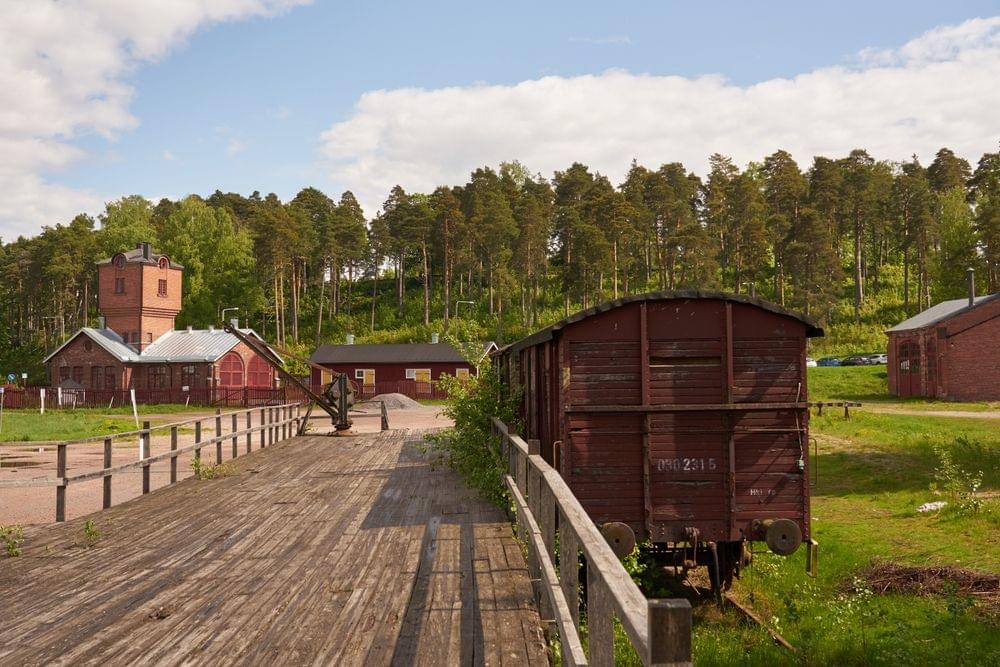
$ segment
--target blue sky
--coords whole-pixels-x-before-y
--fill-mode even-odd
[[[42,139],[75,154],[41,163],[25,158],[23,172],[39,182],[0,213],[0,233],[4,238],[60,221],[74,207],[93,208],[106,199],[134,192],[153,197],[227,190],[276,192],[284,198],[311,184],[335,195],[345,187],[358,191],[369,213],[392,181],[424,190],[437,178],[456,181],[473,165],[518,158],[544,173],[578,158],[614,175],[627,167],[629,155],[654,163],[722,149],[743,163],[774,151],[746,142],[736,126],[689,147],[676,137],[649,151],[643,136],[656,140],[660,123],[654,113],[637,122],[642,132],[616,136],[630,121],[628,104],[603,116],[589,114],[617,94],[639,107],[657,104],[664,123],[686,124],[685,113],[698,120],[698,95],[716,111],[735,99],[733,113],[748,113],[747,133],[754,132],[753,110],[771,102],[752,99],[760,85],[818,72],[828,75],[823,91],[852,86],[840,70],[915,69],[932,78],[926,57],[895,53],[886,65],[858,55],[867,50],[898,50],[927,32],[997,14],[997,2],[685,3],[600,3],[316,2],[293,7],[302,0],[259,0],[272,6],[261,11],[249,0],[246,7],[221,16],[162,14],[154,20],[98,16],[93,27],[95,44],[107,33],[114,45],[102,47],[119,62],[97,78],[102,85],[131,89],[115,106],[128,120],[68,119],[67,130],[0,128],[0,140]],[[978,69],[996,64],[1000,31],[994,24],[950,36],[949,49],[971,49],[981,59],[955,66]],[[838,144],[798,134],[773,138],[801,148],[796,156],[808,166],[809,150],[847,150],[879,135],[860,124]],[[936,125],[912,136],[929,143],[905,147],[905,133],[883,148],[893,160],[950,140],[949,127]],[[996,150],[997,136],[985,125],[954,139],[960,151]],[[85,45],[51,76],[85,78]],[[914,100],[918,122],[933,115],[935,100]],[[578,137],[566,133],[582,110],[588,116]],[[35,47],[43,51],[59,34],[42,30]],[[593,138],[607,134],[617,138],[618,148],[609,151]],[[370,91],[388,91],[363,110],[358,103]],[[700,90],[704,75],[720,75],[725,81]],[[504,139],[505,128],[516,128],[526,145]],[[518,85],[548,78],[554,83],[529,91]],[[503,100],[495,105],[482,99],[488,88]],[[82,96],[59,104],[90,105],[92,98]],[[485,128],[471,129],[477,115],[489,117]],[[75,0],[80,12],[92,12],[86,0]],[[902,102],[896,94],[875,110]],[[609,70],[622,70],[625,78],[604,77]],[[557,128],[560,142],[543,148]],[[950,53],[936,60],[963,60]],[[560,107],[555,98],[575,99]]]

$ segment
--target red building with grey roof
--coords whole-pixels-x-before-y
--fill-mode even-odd
[[[976,297],[970,272],[968,297],[941,302],[904,321],[888,330],[888,382],[890,394],[902,397],[917,396],[962,401],[1000,400],[1000,293]]]

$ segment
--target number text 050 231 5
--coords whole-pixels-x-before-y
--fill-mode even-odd
[[[655,467],[658,472],[692,472],[715,471],[718,467],[716,458],[699,458],[701,457],[689,458],[685,457],[683,458],[671,458],[657,459]]]

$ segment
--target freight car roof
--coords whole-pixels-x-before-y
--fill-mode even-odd
[[[824,335],[823,329],[809,318],[761,299],[737,294],[704,290],[677,290],[652,292],[627,296],[600,304],[573,314],[520,340],[503,347],[494,354],[510,351],[517,351],[551,339],[554,333],[568,325],[627,304],[639,302],[686,299],[713,299],[753,305],[774,313],[795,319],[806,324],[806,337],[820,337]]]

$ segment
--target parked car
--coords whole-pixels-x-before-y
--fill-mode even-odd
[[[840,358],[828,356],[820,359],[817,363],[818,366],[827,367],[842,366]]]
[[[816,360],[810,357],[806,357],[806,366],[809,367],[815,367],[818,365],[817,364]]]
[[[857,354],[855,355],[851,355],[847,357],[842,360],[840,365],[845,366],[856,366],[867,365],[866,360],[866,356],[862,354]]]
[[[870,365],[886,365],[888,362],[887,354],[883,353],[874,353],[866,356],[867,360]]]

